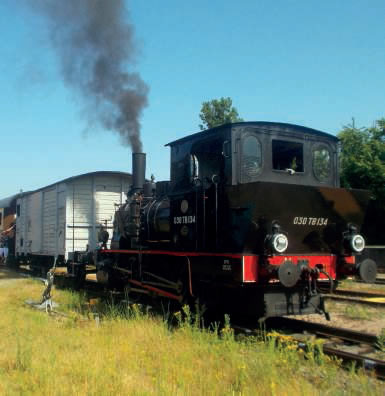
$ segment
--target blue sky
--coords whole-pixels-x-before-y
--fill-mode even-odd
[[[166,1],[126,1],[140,51],[135,68],[150,87],[149,103],[141,119],[144,150],[147,154],[147,176],[154,173],[158,181],[169,178],[169,150],[164,144],[198,130],[201,101],[230,96],[243,119],[285,122],[303,125],[335,134],[354,117],[358,126],[368,126],[385,114],[385,0],[266,1],[248,0],[238,1]],[[120,145],[117,135],[101,130],[85,131],[86,125],[80,100],[63,84],[43,21],[22,7],[22,2],[3,0],[0,4],[0,124],[2,177],[0,197],[41,187],[70,176],[97,170],[131,171],[130,150]]]

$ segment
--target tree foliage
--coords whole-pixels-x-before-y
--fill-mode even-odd
[[[229,97],[226,98],[222,97],[222,98],[209,101],[202,103],[201,111],[199,116],[203,123],[199,125],[200,129],[202,130],[215,127],[223,124],[244,121],[239,116],[238,112],[236,108],[232,106],[232,99]]]
[[[342,145],[341,158],[341,182],[342,186],[346,187],[366,189],[370,190],[375,198],[385,202],[385,118],[376,121],[374,127],[364,128],[357,128],[353,123],[344,127],[338,136],[341,140]]]

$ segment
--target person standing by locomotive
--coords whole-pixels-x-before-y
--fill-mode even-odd
[[[4,259],[4,240],[2,235],[0,235],[0,263],[3,263]]]
[[[4,236],[3,239],[3,259],[5,262],[8,256],[8,250],[9,252],[8,245],[8,236]]]

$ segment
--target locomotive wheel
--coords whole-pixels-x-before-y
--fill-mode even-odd
[[[177,294],[180,298],[179,302],[181,306],[187,305],[191,305],[193,301],[193,299],[189,291],[189,285],[188,276],[181,276],[177,281],[177,288],[176,290]]]
[[[80,265],[76,267],[75,266],[74,277],[74,288],[77,290],[83,289],[86,278],[86,270],[85,265]]]
[[[372,260],[367,258],[368,259],[363,260],[359,265],[359,275],[362,280],[367,283],[374,283],[376,279],[377,273],[377,267],[376,263]]]
[[[278,276],[279,280],[282,284],[284,286],[289,288],[295,286],[295,285],[298,281],[300,278],[300,271],[297,265],[294,265],[292,261],[287,260],[279,267],[278,272]]]
[[[96,272],[96,276],[97,282],[105,285],[109,285],[108,284],[109,279],[108,272],[101,270],[99,270]]]

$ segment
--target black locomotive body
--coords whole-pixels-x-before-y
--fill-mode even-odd
[[[338,158],[338,138],[310,128],[287,124],[264,122],[242,122],[218,127],[188,136],[168,144],[171,148],[171,182],[145,182],[145,153],[133,153],[133,183],[127,202],[116,211],[114,232],[110,249],[102,248],[97,253],[97,279],[114,287],[125,287],[127,292],[136,292],[167,297],[181,302],[196,297],[206,305],[232,312],[264,316],[318,312],[324,311],[319,289],[333,288],[333,283],[346,275],[358,273],[367,280],[371,280],[376,271],[375,263],[364,261],[358,267],[354,257],[363,251],[365,242],[359,233],[368,200],[367,191],[339,189]]]

